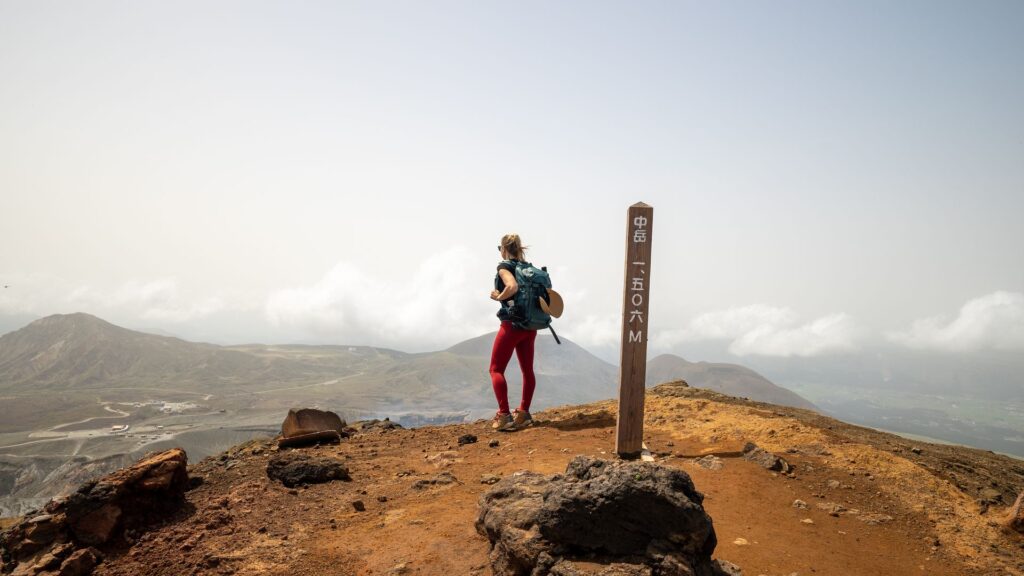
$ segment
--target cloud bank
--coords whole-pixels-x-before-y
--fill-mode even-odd
[[[985,349],[1014,350],[1024,350],[1024,293],[1003,291],[993,293],[970,300],[961,307],[956,317],[951,320],[943,315],[916,320],[908,331],[887,333],[888,341],[916,349],[927,349],[958,352]]]
[[[134,280],[129,281],[109,292],[98,290],[90,286],[81,287],[73,291],[68,297],[68,303],[94,309],[98,308],[126,312],[144,320],[178,324],[207,317],[226,308],[225,300],[220,297],[192,298],[181,294],[176,278],[165,278],[145,282]]]
[[[454,248],[428,258],[407,278],[397,281],[387,281],[371,276],[349,263],[340,262],[313,285],[288,288],[271,293],[266,301],[265,312],[271,324],[317,341],[385,346],[406,350],[421,350],[442,348],[496,329],[496,304],[487,298],[488,286],[475,278],[470,282],[470,270],[488,268],[473,259],[473,253],[463,248]]]
[[[796,312],[788,308],[756,304],[705,313],[698,316],[682,329],[663,331],[655,336],[657,346],[667,348],[683,343],[706,340],[729,340],[729,353],[739,356],[755,355],[789,357],[794,356],[808,357],[831,353],[856,350],[862,338],[862,331],[848,314],[838,313],[803,322]]]
[[[170,277],[144,281],[130,280],[112,287],[99,287],[91,285],[73,285],[59,278],[20,276],[11,281],[12,289],[4,289],[0,294],[0,314],[25,314],[45,316],[54,313],[84,311],[108,318],[154,321],[158,323],[179,324],[202,319],[230,308],[226,299],[220,296],[202,297],[182,291],[176,278]]]

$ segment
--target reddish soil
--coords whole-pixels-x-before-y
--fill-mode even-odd
[[[508,475],[523,469],[559,474],[576,454],[612,458],[615,404],[608,402],[536,413],[536,426],[512,433],[492,432],[485,422],[407,430],[370,430],[336,445],[306,449],[309,453],[341,459],[349,466],[352,479],[290,490],[266,478],[266,463],[276,449],[272,442],[252,442],[193,466],[191,473],[205,482],[188,493],[189,507],[174,519],[120,550],[110,552],[95,574],[108,576],[209,574],[354,575],[420,574],[439,575],[489,574],[487,541],[474,530],[478,497],[490,487],[480,482],[482,474]],[[1000,531],[996,520],[1006,507],[992,506],[982,515],[973,497],[912,458],[919,456],[843,430],[835,421],[743,402],[663,390],[647,396],[647,445],[660,463],[686,471],[706,496],[705,505],[714,522],[719,542],[715,555],[738,564],[747,576],[853,576],[906,575],[955,576],[1024,575],[1024,540]],[[737,455],[747,440],[783,456],[795,469],[794,477],[773,473]],[[413,483],[436,476],[449,471],[459,482],[416,489]],[[721,455],[721,470],[699,467],[691,457],[709,453]],[[478,442],[459,447],[456,440],[463,434],[477,434]],[[840,504],[845,510],[834,517],[817,505]],[[797,499],[807,502],[807,510],[792,506]],[[882,434],[884,442],[908,442]],[[352,506],[357,499],[365,505],[364,512]],[[875,514],[880,524],[864,522]]]

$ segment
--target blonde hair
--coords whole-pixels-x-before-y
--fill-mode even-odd
[[[522,242],[518,234],[511,233],[503,236],[501,240],[500,245],[508,254],[511,259],[518,260],[524,260],[527,247],[522,245]]]

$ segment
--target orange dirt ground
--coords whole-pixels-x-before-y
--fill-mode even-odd
[[[275,448],[271,442],[252,442],[192,467],[206,481],[188,494],[190,506],[177,519],[145,535],[134,546],[109,554],[96,575],[270,574],[292,575],[490,575],[487,540],[474,531],[478,497],[491,487],[481,483],[482,474],[508,475],[522,469],[559,474],[576,454],[612,458],[615,403],[605,402],[586,406],[559,408],[535,415],[536,426],[511,433],[492,432],[486,422],[405,430],[375,431],[359,434],[337,445],[306,449],[313,454],[339,458],[348,464],[353,480],[290,490],[267,479],[264,469]],[[719,543],[714,556],[739,564],[746,576],[901,576],[1024,575],[1024,542],[1000,531],[995,520],[1005,509],[995,507],[982,516],[972,498],[900,454],[813,426],[787,412],[769,412],[759,407],[695,398],[648,394],[646,442],[659,463],[686,471],[706,496],[705,507],[713,519]],[[795,477],[773,473],[735,455],[747,440],[785,457],[795,469]],[[414,482],[448,471],[458,479],[458,483],[414,489]],[[721,454],[721,470],[698,467],[691,457],[709,453]],[[839,504],[847,510],[834,517],[816,505]],[[479,442],[459,447],[457,438],[466,433],[478,435]],[[877,525],[862,521],[873,514],[892,518]],[[806,502],[808,509],[793,508],[796,498]],[[365,504],[365,512],[354,509],[356,499]]]

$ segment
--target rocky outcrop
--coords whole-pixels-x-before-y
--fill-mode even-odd
[[[184,494],[188,486],[187,457],[183,449],[173,449],[146,457],[131,467],[119,470],[94,482],[87,483],[69,497],[63,506],[69,528],[76,540],[89,545],[96,545],[105,543],[121,530],[141,528],[155,520],[164,518],[184,501]]]
[[[134,465],[85,484],[67,498],[50,501],[41,513],[27,518],[0,535],[0,549],[4,570],[32,574],[49,571],[64,575],[78,576],[90,573],[101,560],[101,553],[92,547],[111,543],[126,530],[142,532],[150,525],[169,516],[181,506],[188,483],[186,453],[179,448],[148,456]]]
[[[702,508],[703,495],[697,491],[687,473],[646,462],[625,462],[598,460],[578,455],[569,465],[564,475],[545,476],[531,472],[519,472],[501,481],[481,497],[476,530],[491,541],[490,559],[493,573],[498,576],[569,576],[585,573],[575,562],[581,559],[606,565],[600,575],[691,576],[715,576],[729,573],[723,565],[710,559],[717,542],[711,519]]]
[[[1006,527],[1012,531],[1024,535],[1024,491],[1022,491],[1018,497],[1015,503],[1011,508],[1006,520]]]
[[[323,483],[338,480],[350,480],[348,468],[341,462],[332,458],[315,457],[305,454],[290,451],[274,455],[267,464],[266,472],[268,477],[281,483],[290,488],[305,484]]]

